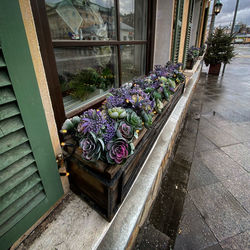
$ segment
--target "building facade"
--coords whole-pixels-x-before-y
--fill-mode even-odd
[[[104,99],[105,95],[110,88],[120,86],[124,83],[150,72],[154,65],[163,65],[169,60],[183,63],[183,70],[185,70],[188,49],[192,46],[201,47],[204,43],[210,0],[138,0],[134,1],[110,0],[66,0],[1,0],[0,5],[0,176],[0,249],[7,249],[46,213],[67,191],[67,177],[59,174],[57,158],[62,154],[59,131],[65,119],[81,113],[88,108],[98,106]],[[87,82],[94,74],[99,81]],[[82,90],[74,88],[78,82],[82,84]]]

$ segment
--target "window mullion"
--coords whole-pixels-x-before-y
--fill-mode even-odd
[[[117,41],[120,41],[120,9],[119,0],[115,0],[115,4],[116,18],[116,29],[117,37]],[[121,53],[120,46],[121,45],[117,44],[118,66],[118,85],[121,86],[121,73],[122,75],[121,68]]]
[[[99,46],[110,46],[115,45],[113,46],[120,45],[127,45],[142,44],[146,44],[147,42],[147,40],[142,40],[124,41],[118,41],[114,40],[102,41],[91,41],[83,40],[85,41],[79,40],[75,41],[69,40],[52,40],[53,46],[54,47],[80,47]]]

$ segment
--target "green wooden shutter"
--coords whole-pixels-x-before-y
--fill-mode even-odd
[[[176,63],[178,62],[179,51],[180,47],[181,35],[182,24],[183,12],[184,4],[184,0],[176,0],[175,15],[174,31],[173,42],[172,59],[173,62]]]
[[[208,6],[205,10],[204,16],[204,20],[202,30],[202,32],[200,46],[201,47],[203,46],[205,41],[204,42],[205,36],[207,23],[209,11],[209,10]]]
[[[184,48],[183,65],[184,70],[186,67],[187,57],[187,53],[190,46],[190,40],[192,28],[193,20],[193,14],[194,4],[194,0],[190,0],[189,5],[188,19],[187,26],[185,42]]]
[[[53,151],[39,91],[28,46],[20,11],[18,1],[1,0],[0,7],[0,14],[1,18],[0,27],[0,136],[0,250],[7,249],[45,213],[63,194],[63,190],[61,184]]]
[[[198,41],[200,34],[202,19],[202,13],[204,1],[201,1],[200,5],[199,16],[199,20],[197,29],[196,34],[196,40],[195,44],[196,42],[195,46],[198,46]]]

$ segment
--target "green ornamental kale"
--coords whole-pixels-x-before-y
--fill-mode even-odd
[[[152,124],[152,117],[149,113],[148,115],[145,111],[142,111],[141,114],[141,116],[144,122],[144,124],[146,128],[150,128]]]
[[[131,109],[127,109],[127,115],[126,119],[127,123],[131,125],[132,127],[133,125],[133,128],[137,130],[141,130],[143,125],[142,124],[142,119]]]
[[[127,114],[125,109],[120,107],[113,107],[115,108],[108,109],[108,113],[111,118],[116,119],[121,119],[125,118]]]
[[[161,113],[164,106],[160,99],[156,99],[156,106],[155,106],[157,113]]]
[[[77,128],[77,127],[80,122],[80,117],[78,116],[74,116],[74,117],[70,119],[66,119],[62,126],[62,130],[67,130],[69,131],[75,128]]]
[[[168,86],[173,88],[174,90],[176,88],[176,84],[175,81],[169,78],[167,82]]]

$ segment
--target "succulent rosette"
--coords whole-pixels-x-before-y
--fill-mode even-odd
[[[123,121],[121,121],[117,129],[117,137],[119,138],[123,138],[127,140],[127,141],[131,141],[132,140],[134,136],[134,132],[135,132],[133,127],[125,122]]]
[[[78,116],[74,116],[74,117],[70,119],[66,119],[62,126],[62,130],[70,130],[77,127],[80,122],[80,117]]]
[[[142,120],[133,110],[129,109],[127,111],[127,115],[126,119],[127,123],[134,127],[134,129],[139,130],[141,130],[143,125],[142,124]]]
[[[118,107],[113,107],[115,108],[108,109],[108,113],[111,118],[116,119],[121,119],[125,118],[127,114],[126,115],[126,110],[124,108]]]
[[[107,145],[107,150],[106,157],[109,164],[121,164],[125,162],[128,157],[132,154],[133,154],[134,146],[132,143],[128,143],[124,138],[118,138],[114,140],[109,142]]]
[[[82,150],[82,158],[88,161],[96,161],[100,159],[102,154],[103,153],[105,148],[104,146],[104,142],[93,133],[92,132],[88,132],[86,136],[87,137],[82,138],[82,139],[80,142],[80,146]]]

